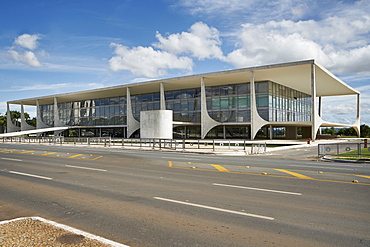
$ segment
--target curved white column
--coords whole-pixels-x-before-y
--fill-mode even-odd
[[[127,137],[130,138],[130,137],[134,132],[140,128],[140,122],[135,119],[132,112],[131,99],[130,92],[130,88],[128,87],[126,88],[127,92],[127,112]]]
[[[257,109],[256,98],[255,86],[254,75],[254,71],[250,71],[250,84],[251,108],[251,140],[254,140],[256,135],[257,135],[259,129],[263,127],[265,125],[269,123],[269,122],[263,119],[259,114]]]
[[[21,131],[30,130],[35,129],[35,127],[30,125],[26,122],[24,111],[24,106],[22,101],[21,103]]]
[[[208,132],[213,128],[219,125],[221,125],[221,123],[214,120],[209,116],[207,109],[206,99],[205,84],[204,79],[205,78],[201,77],[201,139],[204,139]]]
[[[11,120],[10,107],[8,101],[7,104],[7,133],[19,131],[17,130],[21,130],[19,129],[21,128],[13,124]]]
[[[353,123],[353,128],[354,128],[358,135],[359,138],[361,133],[360,130],[360,94],[357,94],[357,109],[356,120],[354,124]]]

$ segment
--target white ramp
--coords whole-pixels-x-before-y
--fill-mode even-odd
[[[22,131],[18,132],[14,132],[2,134],[0,134],[0,138],[5,137],[11,137],[20,136],[28,134],[40,133],[52,131],[65,130],[69,128],[70,127],[52,127],[50,128],[37,129]]]

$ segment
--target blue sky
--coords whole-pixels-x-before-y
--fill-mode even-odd
[[[370,1],[328,0],[274,0],[120,0],[1,0],[0,8],[0,113],[6,113],[6,102],[12,100],[91,89],[153,79],[209,72],[260,65],[309,59],[313,58],[348,84],[361,92],[361,122],[370,125]],[[356,100],[354,96],[324,98],[323,120],[352,124],[355,120]],[[26,107],[26,111],[35,116],[35,107]],[[12,110],[21,110],[16,106],[11,104]]]

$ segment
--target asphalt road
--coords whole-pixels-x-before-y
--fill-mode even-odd
[[[281,152],[277,154],[238,157],[113,149],[6,144],[0,144],[0,220],[29,216],[38,216],[74,227],[131,246],[370,246],[370,165],[327,162],[318,161],[315,156],[315,148]]]

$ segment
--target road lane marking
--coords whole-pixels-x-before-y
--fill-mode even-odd
[[[65,165],[66,167],[75,168],[82,169],[91,170],[98,171],[102,171],[106,172],[108,170],[94,168],[84,167],[77,166]]]
[[[57,152],[49,152],[51,153],[39,154],[45,156],[47,155],[54,154]]]
[[[258,188],[248,187],[232,185],[223,184],[213,183],[213,185],[218,186],[230,187],[235,188],[239,188],[243,189],[254,190],[268,192],[278,193],[294,195],[303,195],[300,193],[293,192],[281,191],[266,189]]]
[[[354,175],[360,177],[369,178],[370,180],[370,176],[362,175]]]
[[[301,179],[308,179],[313,180],[313,178],[306,176],[295,172],[287,171],[289,170],[279,169],[273,169],[275,170],[286,173],[292,175]]]
[[[22,151],[24,152],[20,152],[17,154],[22,154],[34,152],[35,151]]]
[[[2,158],[0,159],[12,161],[17,161],[22,162],[23,160],[18,159],[6,158]]]
[[[311,166],[295,165],[289,165],[287,166],[301,167],[310,168],[308,169],[319,168],[329,169],[338,170],[354,170],[354,167],[353,169],[345,168],[334,167],[318,166]],[[352,166],[355,167],[363,167],[361,166]]]
[[[76,155],[70,156],[67,158],[74,158],[84,155],[82,154],[78,154]]]
[[[92,159],[89,160],[96,160],[104,156],[98,156]]]
[[[21,175],[26,176],[38,178],[42,179],[51,180],[52,180],[52,178],[41,176],[32,174],[24,173],[13,171],[9,171],[9,173]]]
[[[215,165],[211,164],[211,166],[215,167],[218,171],[223,172],[230,172],[230,171],[223,167],[219,165]]]
[[[254,170],[259,169],[266,169],[275,170],[281,172],[287,173],[294,176],[285,175],[281,174],[273,174],[268,173],[268,177],[286,178],[295,179],[308,179],[314,181],[331,182],[340,183],[353,184],[352,178],[344,179],[343,181],[326,179],[322,179],[322,176],[314,177],[309,177],[298,173],[292,172],[286,170],[280,169],[261,167],[253,167]],[[202,165],[210,167],[212,164],[200,163],[196,163],[177,161],[168,161],[168,168],[185,169],[192,169],[200,171],[218,172],[218,170],[212,169],[208,169],[199,167],[196,165]],[[267,176],[262,174],[257,171],[245,172],[238,169],[237,171],[233,170],[234,167],[243,168],[243,166],[222,165],[229,167],[228,169],[229,173],[240,174],[250,175],[257,176]],[[323,172],[327,175],[329,174],[350,176],[354,176],[356,174],[347,174],[328,172]],[[307,170],[303,171],[303,169],[301,172],[313,173],[317,174],[317,171],[311,171]],[[370,183],[355,183],[358,185],[370,185]],[[249,166],[246,170],[244,171],[250,171]],[[181,165],[179,167],[178,163]]]
[[[271,217],[254,214],[247,213],[236,211],[225,209],[214,207],[198,204],[180,201],[170,199],[159,197],[154,197],[155,199],[165,201],[181,204],[186,205],[202,208],[209,209],[217,211],[225,212],[235,214],[252,217],[264,219],[269,220],[273,220],[275,219]]]

